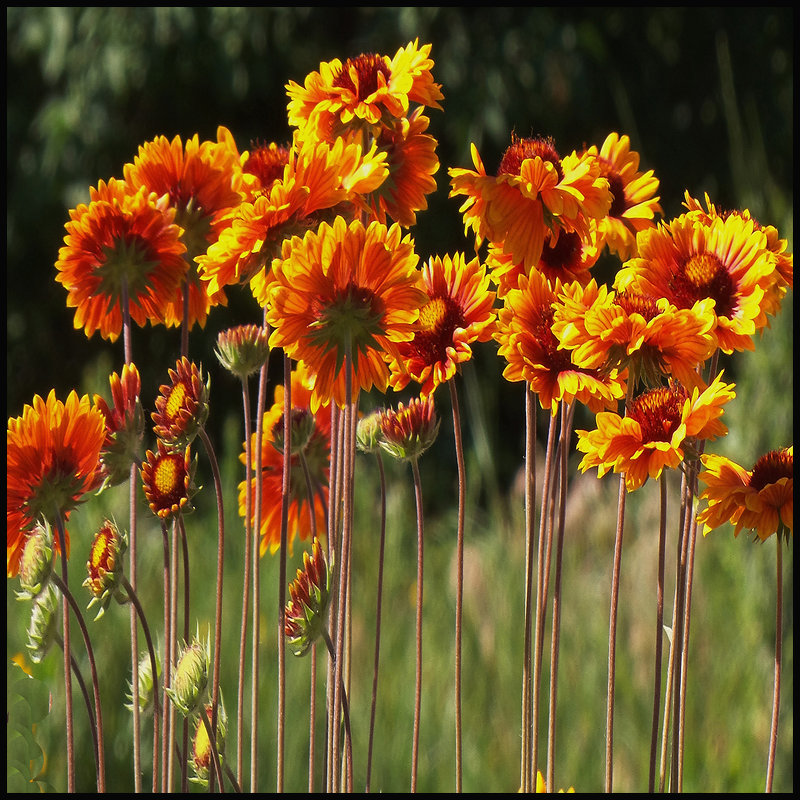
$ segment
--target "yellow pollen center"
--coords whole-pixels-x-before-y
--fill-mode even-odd
[[[174,418],[183,405],[187,394],[185,383],[181,382],[174,386],[171,392],[165,408],[165,413],[168,419]]]
[[[427,303],[420,311],[419,324],[422,330],[427,331],[432,331],[436,330],[438,325],[442,322],[445,317],[447,309],[443,298],[434,298]]]
[[[172,458],[167,458],[159,461],[154,470],[154,483],[155,487],[160,494],[167,495],[173,492],[177,489],[179,481],[179,472],[177,464]]]
[[[696,287],[704,287],[709,285],[717,275],[721,268],[721,264],[718,258],[712,254],[702,253],[693,256],[687,261],[684,270],[687,279]]]
[[[109,542],[110,536],[107,531],[103,531],[96,538],[93,545],[91,555],[91,563],[93,568],[96,569],[103,564],[109,554]]]

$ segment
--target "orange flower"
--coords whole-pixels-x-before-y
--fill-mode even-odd
[[[305,432],[302,457],[308,467],[312,482],[314,523],[320,531],[327,512],[328,483],[330,454],[330,407],[324,404],[312,417],[309,410],[312,392],[309,386],[309,377],[305,366],[301,364],[291,374],[291,398],[293,410],[307,415],[303,422]],[[264,413],[261,461],[261,538],[260,551],[262,556],[268,549],[273,553],[280,548],[283,475],[283,451],[276,446],[283,432],[284,388],[280,385],[276,387],[273,405]],[[308,488],[296,437],[293,430],[290,469],[290,503],[288,517],[288,548],[291,553],[295,536],[307,541],[312,535]],[[239,515],[246,516],[246,480],[239,484]],[[254,471],[257,465],[257,434],[251,436],[251,465]],[[255,497],[256,476],[251,483],[253,501]],[[255,505],[251,510],[251,523],[255,526]],[[241,462],[246,463],[246,452],[240,455]]]
[[[593,411],[616,407],[617,402],[625,393],[624,375],[613,369],[607,373],[603,371],[576,366],[569,351],[561,348],[552,328],[554,316],[553,304],[563,291],[559,280],[552,289],[543,274],[535,271],[528,276],[519,276],[519,288],[509,291],[504,298],[504,305],[498,313],[497,331],[494,338],[500,343],[499,353],[508,362],[503,374],[508,381],[527,381],[532,391],[538,394],[541,407],[556,415],[559,401],[570,403],[576,400],[587,405]]]
[[[153,430],[156,436],[167,445],[183,448],[190,443],[207,421],[209,410],[210,377],[204,385],[202,370],[183,356],[177,361],[175,370],[169,369],[170,383],[160,386],[160,393],[155,402],[156,411],[151,414],[154,425]]]
[[[655,194],[658,190],[659,182],[652,170],[645,173],[639,171],[639,154],[631,150],[629,136],[612,132],[606,138],[599,151],[593,144],[586,152],[597,157],[600,165],[600,175],[608,179],[613,200],[607,216],[597,222],[600,242],[606,244],[611,252],[617,254],[622,261],[627,260],[636,253],[636,235],[638,231],[653,227],[655,214],[663,213]]]
[[[489,281],[485,270],[476,256],[468,264],[462,252],[453,257],[433,257],[423,266],[422,276],[428,300],[421,310],[413,340],[397,344],[399,357],[391,362],[391,384],[396,391],[404,388],[411,379],[423,385],[420,391],[423,398],[454,376],[459,365],[472,357],[471,344],[476,341],[488,341],[491,337],[495,326],[494,293],[489,291]]]
[[[708,487],[699,495],[709,503],[706,508],[698,514],[697,521],[704,524],[704,534],[728,522],[735,524],[735,537],[744,528],[754,530],[762,542],[777,532],[788,537],[793,534],[793,446],[771,451],[760,458],[749,472],[731,460],[717,455],[702,455],[701,459],[705,470],[697,476]]]
[[[374,386],[385,392],[390,372],[384,357],[398,358],[397,343],[412,340],[419,310],[427,300],[416,266],[418,259],[410,236],[401,239],[401,228],[396,224],[389,227],[373,221],[367,228],[357,219],[348,226],[342,217],[337,217],[332,226],[322,222],[317,232],[309,231],[303,239],[296,237],[284,243],[282,260],[273,263],[275,281],[270,294],[267,321],[273,329],[270,339],[270,347],[283,347],[289,358],[305,361],[315,380],[310,409],[315,412],[319,406],[332,400],[343,407],[346,400],[345,355],[352,357],[353,401],[360,389],[369,390]]]
[[[612,469],[616,473],[624,473],[627,492],[638,489],[651,477],[657,480],[664,467],[676,468],[683,460],[687,450],[691,452],[695,441],[714,439],[728,432],[719,418],[723,412],[721,407],[734,397],[733,384],[721,383],[721,372],[710,386],[701,391],[697,387],[690,393],[677,382],[650,390],[640,395],[631,402],[624,418],[613,412],[599,412],[596,417],[597,429],[593,431],[579,430],[577,449],[585,454],[579,466],[582,472],[596,467],[600,478]]]
[[[191,505],[191,499],[195,491],[193,480],[196,465],[191,461],[189,445],[181,452],[170,450],[159,439],[157,452],[147,451],[141,472],[145,496],[152,512],[161,519],[166,521],[182,513],[190,513],[193,509]]]
[[[66,515],[100,484],[99,459],[106,431],[103,414],[91,405],[88,395],[80,398],[73,390],[64,403],[56,399],[54,389],[45,400],[36,395],[31,406],[25,406],[21,417],[9,418],[7,432],[7,577],[17,575],[22,550],[29,532],[41,517],[54,526],[57,515]]]
[[[553,332],[563,348],[571,350],[573,361],[581,367],[630,369],[631,373],[641,377],[652,386],[667,374],[690,388],[697,384],[699,377],[696,370],[716,349],[716,339],[711,331],[714,324],[713,304],[710,299],[699,301],[690,309],[677,309],[664,298],[654,298],[632,292],[614,293],[592,281],[585,287],[575,284],[565,287],[554,308]]]
[[[84,328],[87,338],[99,330],[102,337],[114,342],[121,332],[123,316],[121,303],[126,296],[131,318],[139,325],[166,322],[168,305],[184,279],[188,266],[183,257],[185,246],[180,238],[182,229],[174,223],[175,210],[168,207],[166,198],[155,199],[143,186],[134,192],[124,181],[112,179],[106,184],[101,180],[97,189],[91,188],[89,205],[82,204],[70,212],[70,220],[65,226],[67,232],[55,266],[58,272],[56,278],[68,291],[67,306],[75,309],[74,328]]]
[[[431,72],[433,61],[429,57],[431,45],[419,46],[417,40],[400,49],[393,58],[376,54],[362,54],[343,63],[338,59],[321,63],[318,72],[311,72],[306,78],[303,87],[291,80],[287,85],[289,124],[301,129],[303,138],[332,142],[341,136],[352,136],[357,132],[370,132],[371,126],[388,123],[408,115],[410,103],[439,108],[439,102],[443,97],[439,85],[434,83]]]
[[[628,261],[616,276],[615,285],[616,290],[633,289],[644,294],[665,298],[678,309],[692,308],[696,302],[710,298],[715,301],[715,332],[719,346],[725,353],[754,349],[752,335],[767,324],[767,294],[775,281],[775,261],[766,247],[766,237],[751,220],[738,215],[708,218],[689,212],[664,225],[639,232],[638,239],[639,256]]]
[[[381,412],[378,418],[380,429],[378,444],[388,453],[399,460],[415,461],[433,444],[438,434],[440,422],[435,411],[433,398],[430,394],[426,399],[412,398],[406,407],[401,402],[396,409],[388,409]]]
[[[502,247],[516,263],[521,263],[525,269],[532,269],[541,258],[548,229],[560,228],[588,239],[591,219],[602,219],[608,212],[612,201],[608,181],[600,175],[600,167],[596,158],[588,154],[579,157],[576,153],[561,159],[551,139],[537,138],[521,139],[513,135],[511,144],[504,154],[496,177],[488,175],[475,146],[470,146],[476,171],[450,168],[451,196],[465,195],[466,199],[460,209],[464,217],[466,231],[472,228],[480,244],[485,239]]]

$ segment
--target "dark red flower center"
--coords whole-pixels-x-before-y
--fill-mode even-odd
[[[425,364],[430,365],[447,360],[447,348],[453,345],[453,335],[456,328],[465,326],[465,321],[461,308],[449,297],[432,297],[421,310],[418,323],[419,327],[413,342],[413,349]]]
[[[613,200],[607,215],[618,218],[622,217],[628,205],[624,189],[624,184],[619,174],[614,170],[603,176],[609,181],[609,188],[612,194]]]
[[[250,153],[242,169],[247,173],[256,176],[264,189],[268,189],[276,180],[282,178],[284,169],[289,159],[289,149],[284,146],[271,146],[254,142]]]
[[[648,322],[658,316],[659,312],[657,304],[654,298],[639,294],[624,292],[617,295],[614,302],[629,316],[635,313],[639,314]]]
[[[557,240],[554,245],[549,237],[545,242],[540,260],[548,267],[553,270],[568,272],[576,270],[581,266],[582,248],[580,237],[577,233],[560,231]]]
[[[716,302],[716,315],[730,317],[734,312],[736,305],[736,288],[735,283],[723,264],[714,254],[705,252],[693,255],[686,260],[672,277],[670,287],[674,293],[676,304],[683,308],[690,308],[696,301],[712,297]]]
[[[771,451],[760,458],[754,466],[750,477],[749,486],[759,491],[769,484],[777,483],[782,478],[793,478],[793,454],[787,449]]]
[[[512,142],[503,155],[498,172],[498,176],[504,174],[519,175],[523,161],[537,157],[554,164],[560,180],[564,177],[560,157],[555,147],[553,139],[549,137],[522,138],[512,135]]]
[[[678,384],[674,383],[667,387],[659,387],[643,394],[633,400],[628,408],[627,416],[637,421],[641,427],[643,441],[647,442],[660,441],[668,441],[679,425],[681,420],[684,402],[688,397],[687,391]]]
[[[354,59],[348,59],[344,64],[338,74],[333,78],[332,85],[339,88],[347,89],[355,95],[358,101],[364,101],[368,96],[377,91],[379,85],[378,78],[379,73],[383,75],[387,83],[391,73],[383,57],[377,54],[362,54]],[[352,74],[355,73],[355,81]]]

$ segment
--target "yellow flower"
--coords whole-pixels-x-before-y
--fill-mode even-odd
[[[630,404],[624,418],[613,412],[601,412],[596,415],[597,428],[593,431],[579,430],[577,448],[585,454],[579,466],[582,472],[597,467],[599,478],[612,470],[616,473],[624,473],[626,489],[632,491],[639,488],[650,478],[657,479],[665,467],[676,468],[692,450],[695,441],[714,439],[727,433],[727,428],[719,418],[723,412],[722,406],[734,397],[733,384],[721,383],[722,373],[703,391],[696,387],[691,392],[676,382],[652,389],[636,397]]]
[[[707,501],[707,507],[697,515],[697,521],[704,524],[704,535],[728,521],[735,525],[735,537],[744,528],[754,530],[762,542],[782,529],[787,538],[793,534],[793,446],[771,451],[760,458],[751,470],[747,470],[726,457],[710,454],[700,456],[705,469],[697,477],[707,485],[699,497]]]

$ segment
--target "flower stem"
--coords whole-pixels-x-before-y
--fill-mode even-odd
[[[415,705],[412,753],[411,791],[415,794],[417,786],[418,754],[422,688],[422,646],[423,572],[423,518],[421,481],[418,467],[417,459],[412,459],[411,464],[414,481],[417,515],[418,550],[417,565],[417,599],[416,622],[416,664]]]
[[[774,685],[772,715],[765,792],[772,793],[774,769],[777,743],[780,701],[782,647],[782,611],[783,597],[782,574],[782,532],[787,529],[780,522],[776,538],[777,543],[776,582],[776,635],[774,665]]]

